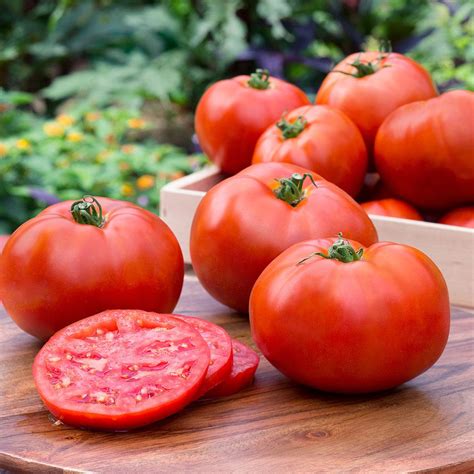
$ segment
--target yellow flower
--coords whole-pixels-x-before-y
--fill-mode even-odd
[[[46,135],[50,137],[60,137],[64,135],[65,130],[63,125],[57,122],[49,122],[43,125],[43,130]]]
[[[121,186],[121,191],[122,195],[127,196],[132,196],[134,193],[134,189],[132,185],[127,183],[126,183]]]
[[[121,147],[121,151],[124,153],[129,154],[133,153],[135,149],[135,146],[131,144],[126,144]]]
[[[68,127],[72,125],[75,121],[75,119],[69,115],[64,114],[60,114],[56,119],[57,122],[65,127]]]
[[[67,136],[67,140],[73,142],[79,142],[83,140],[83,134],[79,132],[69,132]]]
[[[122,171],[126,171],[130,169],[130,165],[128,163],[124,162],[120,162],[119,165],[119,169]]]
[[[16,147],[20,150],[29,150],[31,149],[31,145],[29,141],[27,139],[21,138],[16,141]]]
[[[150,175],[142,175],[137,179],[136,183],[138,188],[142,190],[146,190],[151,188],[155,185],[155,180],[154,176]]]
[[[8,152],[8,148],[6,144],[0,142],[0,157],[7,155]]]
[[[140,118],[132,118],[127,121],[129,128],[136,129],[140,129],[144,128],[146,123],[144,119]]]
[[[101,114],[98,112],[87,112],[85,116],[86,121],[91,122],[97,121],[99,118],[100,120]]]
[[[184,173],[181,171],[177,171],[169,174],[169,178],[172,180],[175,180],[184,176]]]

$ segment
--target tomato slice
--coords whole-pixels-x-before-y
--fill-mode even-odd
[[[231,373],[224,381],[206,394],[206,396],[213,397],[219,397],[231,395],[250,385],[252,382],[259,363],[259,357],[257,353],[247,346],[239,341],[232,339],[233,353],[233,364]]]
[[[51,413],[67,424],[97,429],[116,430],[125,430],[149,424],[175,413],[194,400],[205,378],[210,360],[210,352],[207,344],[196,329],[183,321],[172,316],[136,310],[112,310],[100,313],[72,324],[59,331],[43,346],[34,361],[33,373],[38,392]]]
[[[194,317],[189,316],[175,315],[195,328],[201,335],[208,345],[210,350],[210,362],[206,377],[198,393],[197,398],[199,397],[222,382],[231,372],[233,363],[232,354],[232,340],[226,331],[221,327],[209,321]]]

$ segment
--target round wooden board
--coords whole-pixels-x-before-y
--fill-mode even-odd
[[[410,383],[390,392],[368,396],[337,396],[314,391],[293,384],[262,358],[253,386],[234,396],[212,401],[198,401],[177,415],[138,431],[117,434],[86,431],[53,424],[36,393],[31,374],[31,363],[40,346],[33,338],[21,332],[0,308],[0,468],[17,472],[71,472],[82,471],[105,472],[215,472],[290,473],[354,471],[358,472],[417,471],[470,472],[474,471],[473,362],[474,320],[472,314],[453,307],[451,336],[446,351],[434,367]],[[193,277],[188,277],[177,312],[203,317],[223,326],[232,336],[251,344],[247,317],[233,313],[210,298]]]

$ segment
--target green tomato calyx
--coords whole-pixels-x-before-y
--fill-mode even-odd
[[[356,251],[349,242],[343,238],[342,233],[338,233],[338,240],[331,246],[329,248],[326,254],[319,252],[315,252],[301,260],[297,264],[299,265],[312,258],[315,256],[319,256],[328,259],[334,259],[344,263],[348,263],[361,260],[364,251],[362,247]]]
[[[317,186],[312,175],[308,173],[303,174],[295,173],[288,178],[284,178],[276,179],[280,186],[274,190],[275,196],[291,205],[292,207],[296,207],[306,196],[305,190],[303,188],[303,184],[306,178],[309,178],[316,189]]]
[[[75,222],[81,224],[92,225],[101,228],[105,222],[105,218],[103,217],[102,208],[97,199],[89,195],[85,195],[82,199],[74,202],[71,206],[70,211]]]
[[[298,116],[296,120],[291,123],[284,117],[283,117],[276,123],[276,127],[281,131],[284,139],[296,138],[305,128],[307,124],[307,120],[302,116]]]
[[[336,70],[332,72],[339,73],[357,78],[362,78],[373,74],[382,69],[391,66],[389,65],[385,65],[381,66],[381,61],[386,58],[387,54],[381,53],[374,61],[362,62],[359,55],[354,62],[347,64],[355,68],[355,72],[351,73],[343,71]]]
[[[264,90],[268,89],[270,87],[269,72],[267,69],[256,69],[256,72],[252,73],[247,83],[251,87],[255,89]]]

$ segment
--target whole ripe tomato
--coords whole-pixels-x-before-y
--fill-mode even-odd
[[[420,65],[411,59],[400,54],[394,53],[383,53],[370,51],[352,54],[339,63],[324,80],[317,94],[316,104],[326,104],[342,110],[357,126],[361,132],[365,141],[369,155],[371,155],[376,134],[378,129],[384,120],[392,111],[405,104],[434,97],[438,94],[435,86],[428,72]]]
[[[378,132],[375,145],[375,164],[385,184],[398,196],[421,208],[437,210],[442,210],[474,202],[474,93],[466,91],[452,91],[430,100],[405,105],[394,112],[385,120]]]
[[[465,227],[474,229],[474,206],[468,206],[461,208],[455,209],[447,213],[439,219],[439,223],[450,225]]]
[[[0,258],[0,296],[9,315],[25,331],[44,340],[61,328],[75,321],[108,309],[140,309],[161,312],[171,312],[177,303],[183,284],[184,266],[182,254],[178,242],[169,228],[155,215],[131,203],[103,198],[87,198],[76,202],[68,201],[51,206],[18,228],[8,241]]]
[[[450,320],[450,310],[447,287],[440,271],[432,261],[419,250],[404,245],[386,242],[377,243],[367,248],[356,242],[340,238],[309,241],[296,244],[277,257],[263,272],[255,284],[250,299],[250,321],[253,338],[265,357],[280,371],[295,381],[317,389],[334,392],[359,393],[389,389],[412,379],[432,366],[441,355],[448,339]]]
[[[377,200],[361,203],[361,207],[369,214],[383,216],[401,218],[413,220],[423,220],[423,218],[419,212],[411,205],[399,199],[387,198],[385,199]]]
[[[308,169],[317,173],[325,179],[335,184],[354,197],[361,189],[367,168],[367,154],[364,142],[358,129],[348,117],[339,110],[326,106],[303,106],[292,111],[276,123],[267,128],[258,141],[252,159],[252,163],[273,162],[280,162],[291,163]]]
[[[357,203],[341,189],[312,172],[294,165],[283,163],[266,163],[253,165],[213,187],[203,198],[196,212],[191,229],[190,249],[193,266],[196,274],[206,290],[219,301],[241,312],[247,312],[250,293],[253,285],[264,268],[279,254],[294,243],[312,238],[334,235],[341,229],[348,235],[369,245],[377,241],[376,231],[368,216]]]
[[[201,98],[197,107],[195,118],[195,129],[201,146],[205,154],[225,173],[231,175],[236,173],[250,165],[255,145],[258,139],[267,127],[276,121],[285,112],[310,103],[304,92],[295,86],[279,79],[270,77],[267,71],[259,70],[250,76],[243,75],[217,82],[208,89]]]

